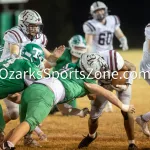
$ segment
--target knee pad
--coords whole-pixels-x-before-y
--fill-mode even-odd
[[[124,120],[128,120],[128,113],[127,112],[123,112],[121,109],[121,112],[123,116]]]

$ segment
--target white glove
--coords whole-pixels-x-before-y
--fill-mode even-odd
[[[125,36],[119,39],[119,40],[121,44],[120,46],[120,48],[121,46],[123,51],[127,51],[129,49],[127,41],[127,38]]]

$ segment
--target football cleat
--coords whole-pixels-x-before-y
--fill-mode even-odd
[[[2,150],[15,150],[15,147],[10,147],[7,142],[8,141],[4,142],[2,146]]]
[[[27,134],[24,138],[24,146],[33,147],[42,147],[38,142],[31,137],[31,135]]]
[[[133,144],[129,144],[128,150],[138,150],[138,148],[135,144],[131,143]]]
[[[142,116],[138,116],[138,118],[137,116],[135,120],[140,127],[141,127],[142,131],[146,136],[150,137],[150,132],[148,127],[148,123],[142,119]]]
[[[90,137],[89,134],[79,143],[78,147],[79,149],[84,147],[88,147],[90,143],[94,141],[97,137],[97,131],[95,137],[95,138]]]

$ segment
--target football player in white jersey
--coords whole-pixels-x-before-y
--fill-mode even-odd
[[[116,87],[112,86],[111,84],[111,80],[107,79],[99,80],[99,85],[100,85],[107,89],[111,91],[116,90],[118,98],[125,104],[130,104],[131,96],[131,86],[133,81],[132,72],[130,72],[131,71],[135,71],[135,66],[129,62],[123,59],[121,55],[117,52],[114,50],[111,50],[107,51],[99,52],[99,53],[104,59],[108,64],[109,68],[111,72],[116,71],[122,70],[123,71],[129,71],[129,72],[129,77],[127,80],[125,85],[116,85]],[[88,147],[89,144],[97,138],[97,133],[96,131],[98,127],[98,119],[101,115],[104,108],[107,103],[107,99],[106,99],[102,96],[97,96],[95,101],[91,101],[91,108],[90,117],[88,123],[89,129],[89,133],[80,143],[78,147],[79,148]],[[122,114],[124,119],[124,126],[127,134],[129,145],[128,149],[131,150],[137,150],[137,148],[135,144],[134,135],[134,119],[132,114],[121,111]],[[88,63],[84,62],[85,64],[84,68],[90,68],[88,65]]]
[[[47,39],[45,35],[42,32],[43,25],[41,16],[36,11],[32,10],[25,10],[21,12],[18,17],[18,26],[16,26],[5,32],[4,36],[3,40],[4,38],[5,43],[4,44],[4,48],[1,57],[2,60],[6,59],[10,57],[17,57],[20,55],[22,47],[27,44],[30,43],[35,43],[41,46],[43,49],[45,55],[45,59],[49,59],[49,56],[53,56],[52,55],[45,47],[47,43]],[[7,100],[7,97],[4,101],[7,107],[7,111],[4,115],[4,116],[6,123],[10,121],[10,120],[14,120],[18,118],[19,114],[19,105],[16,104]],[[27,145],[38,146],[38,143],[29,136],[31,135],[25,137],[25,139],[24,144]],[[64,46],[61,46],[57,49],[62,48],[63,50]]]
[[[140,71],[142,76],[150,86],[150,23],[146,26],[145,31],[145,41],[143,45],[143,55],[140,65]],[[136,121],[141,128],[143,132],[146,136],[150,137],[150,131],[148,127],[148,123],[150,120],[150,112],[147,112],[147,113],[136,117]]]
[[[125,36],[120,28],[120,22],[117,16],[109,15],[108,14],[108,9],[106,5],[103,2],[97,1],[93,3],[90,8],[90,14],[92,15],[93,19],[86,21],[83,25],[83,29],[85,34],[86,42],[87,40],[88,51],[95,51],[97,52],[107,50],[112,50],[113,48],[113,40],[114,34],[120,42],[123,50],[128,50],[128,46],[126,37]]]
[[[120,22],[118,17],[113,15],[108,15],[108,9],[106,5],[103,2],[97,1],[93,3],[90,8],[90,14],[92,15],[93,19],[87,21],[83,24],[83,28],[85,35],[85,36],[87,43],[88,51],[101,52],[99,51],[112,50],[113,48],[113,40],[114,34],[120,42],[123,50],[128,50],[128,46],[126,37],[125,36],[120,28]],[[112,104],[108,102],[104,110],[104,111],[108,112],[112,112],[113,111]]]

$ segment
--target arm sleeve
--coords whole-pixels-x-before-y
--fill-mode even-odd
[[[83,30],[85,34],[91,34],[95,35],[96,33],[96,29],[93,24],[92,26],[92,23],[88,22],[87,22],[86,21],[83,25]]]
[[[46,47],[47,46],[48,40],[46,36],[47,35],[42,34],[42,44],[41,42],[42,47]]]
[[[120,26],[120,21],[119,17],[114,15],[113,18],[114,16],[115,26],[115,30],[117,30]]]
[[[120,70],[121,70],[124,65],[124,60],[122,56],[117,52],[116,51],[117,63],[117,69]]]
[[[7,31],[5,34],[3,39],[5,39],[3,40],[9,43],[19,45],[19,38],[17,34],[12,31]]]

